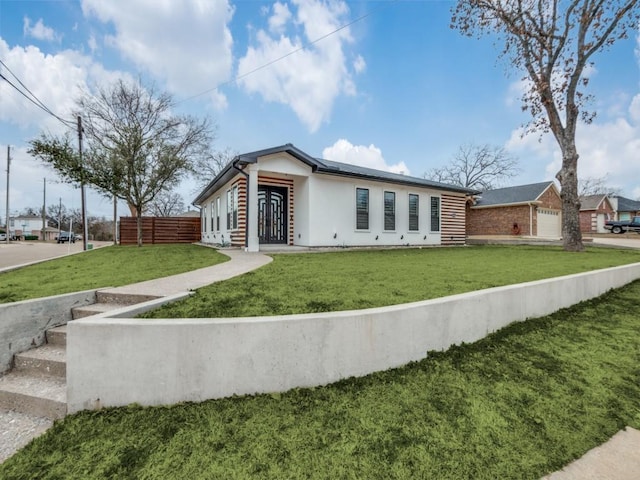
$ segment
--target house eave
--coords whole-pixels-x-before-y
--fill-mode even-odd
[[[475,210],[480,209],[501,208],[506,207],[527,206],[531,205],[535,206],[539,206],[542,202],[537,200],[535,201],[528,201],[522,202],[506,203],[487,205],[476,205],[469,207]]]

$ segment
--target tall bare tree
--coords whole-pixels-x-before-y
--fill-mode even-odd
[[[137,244],[142,245],[141,217],[144,209],[160,192],[169,190],[177,184],[181,178],[192,170],[192,165],[200,159],[209,155],[213,134],[212,122],[208,119],[199,120],[190,116],[178,115],[173,112],[174,103],[170,94],[157,92],[152,86],[146,87],[139,83],[129,83],[119,80],[114,84],[98,89],[95,95],[86,94],[78,100],[78,106],[84,121],[85,137],[87,141],[84,158],[82,163],[69,144],[69,139],[56,139],[46,135],[31,142],[30,152],[52,165],[65,177],[77,182],[84,181],[96,187],[104,193],[112,195],[127,202],[131,211],[137,217]]]
[[[593,55],[610,47],[616,40],[626,38],[628,30],[636,27],[640,16],[638,0],[458,0],[452,16],[452,27],[469,36],[488,34],[498,38],[503,44],[501,56],[507,58],[516,68],[525,72],[524,80],[529,87],[523,97],[523,110],[528,110],[533,115],[527,131],[552,132],[562,152],[562,166],[556,176],[562,186],[562,228],[564,249],[568,251],[583,251],[583,245],[579,222],[579,203],[577,169],[579,156],[576,146],[576,131],[579,121],[590,123],[596,114],[585,106],[590,97],[585,92],[589,79],[584,70],[593,65]]]
[[[185,208],[184,202],[181,195],[172,191],[164,191],[159,193],[149,205],[149,211],[152,216],[165,217],[174,216],[184,212]]]
[[[460,147],[448,165],[432,169],[425,173],[424,177],[439,182],[451,184],[482,191],[490,190],[499,186],[507,179],[515,176],[518,172],[518,160],[507,152],[503,147],[496,146],[467,144]]]
[[[200,193],[227,164],[233,160],[237,153],[228,147],[222,150],[215,151],[208,155],[200,158],[193,164],[192,175],[197,183],[196,188]]]
[[[621,195],[622,191],[620,188],[611,187],[608,183],[608,176],[606,175],[603,177],[587,177],[579,178],[578,183],[579,196],[598,195],[603,195],[612,196]]]

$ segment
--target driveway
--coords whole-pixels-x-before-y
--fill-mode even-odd
[[[593,237],[593,243],[596,244],[622,247],[631,248],[640,248],[640,234],[630,233],[628,234],[623,234],[615,236],[601,237]]]
[[[61,244],[45,242],[11,242],[8,246],[5,241],[0,244],[0,270],[26,264],[33,263],[58,257],[81,252],[83,248],[82,242],[77,242],[73,244],[65,243]],[[94,248],[111,245],[113,242],[100,242],[90,241]]]

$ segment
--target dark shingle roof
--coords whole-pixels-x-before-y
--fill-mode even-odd
[[[617,210],[620,212],[635,212],[640,211],[640,201],[634,200],[619,196],[616,196],[618,203]]]
[[[548,188],[553,185],[552,181],[538,183],[490,190],[482,193],[476,197],[475,207],[482,207],[502,205],[526,203],[536,201],[541,194]]]
[[[401,174],[395,173],[349,164],[323,159],[315,159],[323,166],[319,166],[318,171],[324,173],[353,177],[364,178],[376,181],[382,181],[392,183],[424,187],[470,194],[477,193],[477,191],[462,187],[437,182],[417,177],[408,176]]]
[[[467,188],[436,182],[422,178],[408,176],[324,159],[313,158],[290,143],[280,146],[243,154],[236,157],[211,181],[196,198],[192,203],[197,204],[234,177],[238,172],[238,167],[257,162],[259,157],[280,153],[287,153],[311,167],[313,172],[392,183],[417,186],[468,194],[474,194],[479,192]]]
[[[603,202],[607,195],[601,194],[597,194],[595,195],[591,195],[581,196],[580,199],[581,205],[580,210],[583,211],[597,210],[597,209],[601,202]]]

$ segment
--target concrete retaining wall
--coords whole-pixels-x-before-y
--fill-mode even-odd
[[[0,304],[0,373],[4,372],[10,368],[14,354],[20,353],[40,345],[44,343],[46,330],[55,326],[65,324],[71,320],[71,308],[90,304],[95,302],[95,290],[74,293],[4,304]]]
[[[357,311],[256,318],[155,320],[98,318],[74,321],[68,325],[67,375],[69,412],[106,406],[120,406],[135,402],[145,405],[170,404],[183,401],[198,401],[238,394],[283,391],[296,387],[323,385],[350,376],[359,376],[423,359],[429,350],[442,350],[462,342],[473,342],[515,321],[542,316],[591,298],[640,278],[640,263],[586,273],[485,290],[403,305]]]

